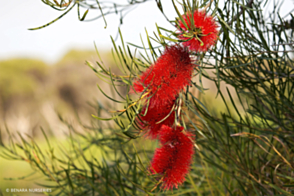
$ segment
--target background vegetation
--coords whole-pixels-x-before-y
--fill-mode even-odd
[[[111,100],[106,105],[97,100],[90,102],[91,112],[96,118],[87,118],[89,123],[77,117],[77,125],[65,118],[59,118],[67,128],[65,140],[54,143],[46,132],[40,131],[43,141],[42,146],[29,136],[14,136],[7,134],[8,140],[0,139],[1,148],[0,155],[6,159],[28,162],[32,169],[38,173],[45,182],[37,181],[40,186],[54,188],[52,195],[293,195],[294,190],[293,155],[293,125],[294,112],[293,59],[290,55],[293,51],[293,16],[291,12],[287,14],[287,19],[280,16],[278,7],[284,2],[275,2],[269,16],[265,18],[261,8],[269,2],[251,0],[247,2],[239,1],[227,1],[222,5],[217,1],[213,1],[209,9],[216,17],[220,25],[220,33],[218,45],[210,52],[197,56],[201,63],[192,84],[184,95],[185,115],[181,122],[196,135],[196,155],[190,172],[184,184],[177,190],[162,192],[157,176],[151,175],[147,169],[157,143],[146,140],[139,131],[134,128],[133,120],[138,109],[135,103],[136,98],[128,97],[126,89],[132,84],[132,78],[137,75],[156,60],[163,48],[152,47],[158,44],[164,45],[178,42],[173,32],[159,27],[153,38],[147,35],[148,47],[137,46],[136,54],[131,52],[130,47],[135,45],[126,45],[121,37],[121,46],[114,45],[112,56],[118,69],[114,70],[105,62],[99,58],[96,65],[91,59],[87,63],[97,76],[109,83],[111,87],[103,86],[98,81],[100,90]],[[79,93],[71,93],[69,85],[61,88],[67,93],[58,93],[60,100],[74,108],[79,108],[80,102],[75,100]],[[69,1],[63,5],[46,1],[44,2],[51,7],[64,7],[67,11],[61,9],[65,14],[75,6],[80,9],[81,3]],[[29,78],[24,90],[29,93],[35,89],[33,79]],[[197,1],[183,1],[184,10],[190,5],[195,5]],[[59,70],[54,76],[58,74],[63,83],[66,71]],[[88,9],[104,9],[98,2]],[[164,13],[164,6],[160,1],[156,1],[159,9]],[[112,111],[125,107],[125,112],[115,113]],[[209,1],[201,1],[199,7],[208,5]],[[145,2],[129,1],[130,5]],[[71,81],[78,81],[78,77],[72,76]],[[71,62],[70,58],[65,58],[64,63]],[[11,93],[7,90],[6,97]],[[41,75],[47,72],[39,71]],[[119,74],[125,74],[122,78]]]

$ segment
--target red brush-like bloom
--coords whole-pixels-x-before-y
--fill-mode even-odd
[[[138,92],[142,92],[145,88],[149,88],[145,91],[149,92],[148,97],[152,97],[150,101],[149,107],[154,108],[161,109],[167,105],[170,105],[175,99],[178,95],[180,91],[184,89],[190,82],[192,74],[193,69],[193,65],[188,52],[186,49],[178,45],[173,45],[175,46],[167,47],[163,53],[154,64],[149,67],[139,78],[138,80],[134,82],[134,89]]]
[[[152,107],[149,105],[148,109],[146,104],[140,114],[140,118],[142,122],[138,120],[138,121],[141,126],[141,128],[147,131],[147,136],[148,136],[152,139],[156,139],[158,136],[158,134],[162,125],[172,126],[174,124],[175,120],[175,112],[173,111],[173,107],[175,103],[175,100],[171,103],[167,104],[163,107],[159,109],[156,108],[158,107]],[[151,103],[153,98],[153,96],[150,100]]]
[[[183,127],[179,127],[179,126],[174,129],[164,125],[162,125],[160,132],[160,136],[159,139],[163,147],[156,149],[154,157],[151,164],[151,169],[150,167],[152,173],[158,173],[163,175],[163,185],[162,185],[164,189],[171,189],[175,186],[177,188],[179,184],[183,183],[185,179],[185,175],[188,173],[192,160],[192,156],[194,152],[193,148],[193,144],[190,138],[193,135],[187,134],[182,133]]]
[[[184,20],[187,25],[187,27],[184,25],[182,21],[179,21],[179,25],[182,29],[179,38],[183,40],[187,40],[186,42],[182,42],[184,46],[189,47],[190,50],[198,52],[204,52],[208,50],[211,46],[215,45],[216,42],[218,37],[218,29],[217,31],[218,26],[216,22],[211,15],[207,15],[205,11],[200,11],[196,10],[193,14],[193,24],[192,21],[192,14],[190,13],[189,12],[182,16]]]

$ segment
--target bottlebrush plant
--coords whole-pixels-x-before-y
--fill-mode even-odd
[[[180,95],[188,86],[192,84],[192,77],[193,71],[197,66],[197,60],[192,61],[191,57],[198,57],[192,54],[194,51],[199,52],[207,51],[211,46],[215,44],[218,36],[217,24],[211,16],[207,16],[205,12],[196,10],[191,14],[192,9],[183,15],[183,23],[178,21],[181,29],[185,28],[190,34],[190,39],[185,39],[187,36],[185,31],[177,37],[185,41],[180,44],[168,46],[166,46],[164,51],[154,64],[149,67],[134,83],[132,88],[137,92],[144,92],[144,97],[146,100],[138,117],[142,121],[138,122],[152,139],[159,137],[162,147],[156,150],[152,163],[151,169],[152,173],[158,173],[162,174],[162,180],[164,189],[171,189],[184,182],[185,177],[188,172],[192,160],[193,150],[193,141],[190,137],[190,133],[184,133],[183,128],[179,119],[182,119],[182,104]]]
[[[218,30],[217,29],[218,26],[211,16],[206,16],[205,11],[200,11],[196,10],[192,15],[188,13],[188,17],[183,17],[185,21],[188,30],[193,31],[191,39],[183,39],[183,34],[178,36],[185,41],[181,44],[172,45],[170,46],[166,45],[164,51],[154,64],[149,66],[149,68],[145,71],[136,79],[131,88],[138,93],[144,92],[143,97],[144,97],[143,108],[137,117],[137,121],[141,128],[153,139],[160,137],[160,142],[162,147],[156,150],[152,163],[151,169],[152,173],[158,173],[162,175],[161,181],[163,182],[163,188],[168,189],[177,188],[179,184],[183,183],[186,175],[189,171],[193,153],[193,142],[189,133],[184,133],[183,128],[179,119],[182,119],[182,104],[180,94],[192,83],[191,79],[194,70],[197,66],[197,60],[192,62],[192,52],[197,51],[205,51],[216,42]],[[199,31],[199,35],[194,33]],[[183,26],[182,22],[179,26]],[[194,21],[193,25],[190,24]],[[191,16],[193,19],[191,22]]]
[[[41,185],[54,187],[53,195],[284,195],[294,195],[294,177],[293,173],[294,161],[294,115],[293,56],[293,29],[288,21],[294,21],[292,11],[285,13],[282,6],[290,7],[283,1],[270,2],[266,0],[254,1],[181,0],[180,2],[155,0],[158,9],[169,23],[169,27],[156,26],[157,31],[151,36],[147,33],[147,48],[145,42],[125,45],[122,34],[130,32],[120,32],[121,46],[113,39],[113,57],[120,71],[113,71],[101,60],[96,64],[86,61],[87,65],[101,78],[110,84],[114,92],[111,96],[98,86],[102,93],[114,104],[109,108],[97,102],[92,126],[87,126],[81,123],[84,132],[79,132],[66,122],[70,130],[69,138],[70,148],[62,148],[61,155],[56,154],[56,148],[47,139],[48,149],[41,149],[34,140],[27,140],[20,135],[22,143],[15,144],[15,139],[11,135],[8,145],[0,136],[1,156],[10,159],[26,161],[37,171],[41,173],[49,183]],[[109,4],[109,1],[96,1],[96,3],[85,1],[41,1],[49,6],[64,12],[62,17],[77,5],[79,20],[86,20],[88,12],[99,9],[103,18],[109,13],[118,13],[123,17],[128,9],[148,1],[129,1],[125,4]],[[170,17],[165,11],[171,3],[177,16]],[[269,16],[261,9],[270,5]],[[80,15],[82,8],[86,9],[82,19]]]
[[[153,140],[160,135],[160,142],[165,146],[155,152],[156,154],[152,164],[152,168],[158,168],[151,171],[163,174],[162,180],[165,188],[170,188],[177,187],[178,183],[182,183],[190,165],[193,152],[191,149],[193,146],[187,136],[182,133],[183,128],[170,128],[172,127],[176,127],[178,123],[176,117],[179,118],[181,113],[178,99],[179,95],[191,81],[193,66],[188,50],[178,45],[166,47],[165,51],[157,60],[155,64],[150,66],[134,84],[136,91],[146,92],[144,97],[148,100],[144,103],[144,107],[139,116],[143,121],[141,123]],[[172,135],[169,139],[163,135]],[[177,115],[173,114],[178,111]],[[176,133],[181,131],[181,134]]]
[[[186,174],[189,172],[193,154],[194,151],[193,140],[190,133],[183,133],[184,128],[179,126],[172,128],[166,125],[162,125],[159,132],[159,139],[162,147],[156,149],[154,157],[152,161],[150,169],[152,173],[157,173],[162,174],[160,181],[163,181],[163,189],[171,189],[174,187],[178,188],[178,185],[184,182]]]
[[[193,63],[192,62],[189,51],[191,47],[187,48],[184,43],[184,46],[178,45],[166,46],[163,53],[154,64],[149,67],[133,84],[133,89],[137,92],[145,92],[143,96],[146,100],[138,117],[142,121],[138,123],[147,133],[152,139],[156,139],[159,135],[162,147],[156,150],[155,156],[152,162],[152,172],[162,174],[163,176],[161,180],[165,189],[171,189],[174,187],[178,187],[178,184],[183,182],[188,171],[191,163],[193,152],[193,142],[189,138],[189,134],[185,134],[182,132],[184,128],[177,125],[181,124],[178,119],[181,118],[181,103],[179,96],[186,87],[191,84],[191,80],[194,68],[197,66],[197,61]],[[194,20],[203,20],[202,14],[198,19],[198,11],[195,12]],[[216,26],[218,25],[214,24],[215,29],[211,28],[211,32],[206,31],[208,34],[217,32]],[[202,50],[200,44],[194,46],[193,50],[198,47],[196,51]],[[202,28],[205,29],[205,23]]]
[[[189,12],[184,14],[182,17],[183,17],[183,21],[178,21],[178,26],[180,33],[179,38],[184,41],[183,45],[187,47],[191,50],[198,52],[205,52],[211,47],[215,45],[218,37],[218,32],[217,28],[218,26],[213,17],[207,14],[205,10],[195,10],[194,13]]]

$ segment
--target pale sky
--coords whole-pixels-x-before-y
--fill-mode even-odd
[[[108,26],[104,30],[104,22],[102,18],[91,22],[82,22],[78,20],[77,11],[76,7],[69,11],[71,12],[55,23],[43,29],[32,31],[26,29],[37,27],[45,24],[58,17],[61,13],[42,3],[41,0],[9,0],[1,4],[0,9],[0,60],[6,59],[12,57],[27,57],[38,58],[52,64],[57,61],[69,50],[73,48],[94,50],[94,40],[99,49],[110,49],[112,46],[110,35],[115,37],[117,33],[119,22],[119,15],[108,15],[106,18]],[[122,32],[125,42],[140,43],[140,34],[145,37],[145,27],[150,35],[155,29],[155,22],[170,29],[170,27],[168,23],[157,8],[155,1],[151,1],[140,5],[126,16],[121,27]],[[166,7],[168,15],[172,18],[176,15],[173,10]],[[101,12],[98,10],[90,10],[90,13]],[[121,0],[115,2],[126,2]]]
[[[67,51],[73,48],[94,50],[94,40],[99,49],[110,49],[112,45],[109,35],[116,36],[119,20],[119,16],[115,15],[109,15],[106,18],[108,24],[107,29],[104,29],[104,22],[102,18],[91,22],[81,22],[78,20],[76,7],[69,11],[71,12],[55,23],[43,29],[32,31],[26,29],[36,27],[46,24],[56,18],[62,13],[55,10],[42,3],[41,0],[9,0],[2,3],[0,7],[0,60],[15,57],[27,57],[38,58],[49,63],[57,62]],[[148,31],[149,35],[153,34],[152,32],[156,30],[155,23],[165,28],[173,30],[157,8],[155,0],[153,0],[140,5],[126,16],[124,23],[121,27],[122,33],[125,41],[133,43],[141,43],[140,38],[140,33],[145,39],[145,27]],[[176,14],[170,1],[164,0],[164,9],[170,19],[175,18]],[[282,8],[281,15],[290,11],[294,6],[294,1],[290,0],[286,0]],[[100,10],[91,10],[90,13],[94,14]],[[115,2],[125,2],[125,0],[112,0]],[[270,2],[268,9],[262,8],[266,11],[271,9]]]

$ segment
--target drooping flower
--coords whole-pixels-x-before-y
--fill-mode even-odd
[[[187,48],[175,44],[174,46],[166,47],[163,53],[154,64],[149,67],[133,84],[133,89],[137,92],[146,92],[141,96],[145,98],[145,103],[136,121],[151,139],[159,138],[161,144],[161,148],[157,149],[150,169],[152,173],[158,173],[163,175],[163,187],[166,189],[171,189],[176,187],[184,181],[192,160],[193,150],[193,145],[190,138],[192,135],[183,133],[183,127],[176,127],[175,120],[175,112],[177,101],[180,92],[190,83],[194,66],[188,52]]]
[[[194,67],[188,52],[186,49],[179,45],[174,45],[166,48],[162,55],[158,58],[156,62],[152,65],[140,76],[138,80],[134,82],[134,88],[136,92],[143,92],[145,88],[149,88],[145,91],[149,93],[149,98],[152,97],[150,100],[149,107],[154,108],[161,109],[167,105],[170,105],[176,98],[181,90],[183,90],[190,82],[192,74],[193,68]]]
[[[154,157],[152,161],[150,169],[152,173],[162,174],[162,179],[161,179],[163,183],[162,187],[165,189],[171,189],[174,187],[178,188],[178,185],[184,182],[186,174],[187,174],[190,168],[190,165],[192,161],[192,156],[194,152],[193,149],[193,144],[191,140],[192,134],[183,134],[183,127],[178,126],[174,129],[168,126],[162,125],[161,129],[159,133],[160,137],[159,138],[162,146],[160,148],[156,149]]]
[[[185,24],[180,20],[179,19],[179,24],[180,28],[179,29],[181,33],[178,37],[182,40],[187,40],[182,44],[185,46],[189,48],[190,50],[198,52],[204,52],[208,50],[211,46],[215,45],[216,42],[218,37],[218,29],[217,31],[218,26],[216,22],[212,16],[205,14],[207,13],[203,10],[195,10],[192,16],[191,12],[188,12],[182,16],[187,26],[186,28]],[[193,22],[192,20],[193,17]]]

